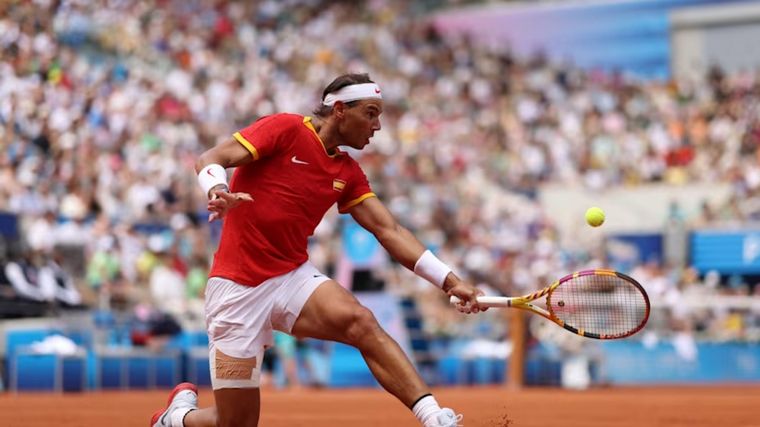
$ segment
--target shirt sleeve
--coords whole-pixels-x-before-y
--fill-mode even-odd
[[[342,182],[336,179],[333,184],[335,186],[343,186],[342,194],[338,202],[339,213],[347,213],[353,207],[370,197],[376,197],[371,188],[367,178],[361,168],[355,160],[351,159],[350,171],[347,182]]]
[[[250,152],[254,160],[270,155],[278,149],[279,142],[282,138],[283,131],[287,129],[288,124],[286,118],[281,115],[274,115],[264,117],[254,122],[248,126],[233,134],[233,137]]]

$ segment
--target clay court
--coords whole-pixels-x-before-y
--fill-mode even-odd
[[[760,386],[700,387],[610,388],[576,392],[554,389],[528,389],[520,391],[509,391],[502,388],[454,388],[437,390],[438,399],[464,413],[466,427],[657,427],[760,427],[757,409],[760,402]],[[8,427],[77,426],[147,426],[150,415],[166,398],[167,393],[162,391],[139,392],[130,391],[62,395],[36,394],[0,395],[0,426]],[[377,389],[352,389],[348,390],[266,391],[261,427],[360,427],[391,426],[418,427],[408,411],[388,395]],[[205,389],[200,392],[201,406],[211,403],[211,390]]]

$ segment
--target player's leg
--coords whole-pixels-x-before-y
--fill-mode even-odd
[[[152,424],[157,427],[204,427],[227,426],[257,426],[260,412],[260,388],[242,388],[240,389],[219,389],[214,391],[216,406],[201,409],[197,409],[197,394],[193,397],[184,397],[185,402],[181,401],[184,396],[178,395],[171,400],[176,408],[169,407],[162,412],[155,415],[152,420]],[[220,417],[219,413],[224,414],[224,418]]]
[[[159,416],[160,423],[151,422],[156,427],[257,427],[260,408],[260,373],[265,346],[272,346],[272,329],[270,317],[272,304],[272,292],[275,288],[263,285],[258,287],[246,287],[224,279],[211,278],[206,289],[206,319],[209,338],[209,352],[210,372],[216,407],[197,409],[197,394],[191,395],[188,391],[177,395],[183,400],[168,408],[163,415]]]
[[[382,386],[407,405],[413,404],[415,399],[428,392],[428,388],[424,383],[400,347],[379,325],[371,311],[360,305],[354,296],[333,280],[328,280],[319,286],[311,296],[302,310],[292,329],[293,336],[307,337],[340,342],[353,346],[359,349],[367,362],[368,366]]]
[[[270,319],[273,302],[273,288],[267,281],[256,287],[243,286],[231,281],[212,277],[206,291],[206,320],[209,338],[210,370],[212,387],[216,404],[216,425],[220,427],[257,427],[260,410],[260,378],[265,348],[273,344],[271,319]],[[192,418],[186,421],[186,427],[194,427]]]
[[[254,427],[258,425],[260,409],[260,388],[247,388],[233,389],[214,389],[214,396],[217,406],[197,409],[197,392],[185,392],[170,396],[170,405],[162,411],[156,412],[151,421],[151,425],[155,427],[198,427],[239,426]],[[187,384],[183,383],[176,387]]]
[[[186,413],[179,423],[173,419],[172,424],[166,424],[166,427],[257,427],[260,411],[260,390],[259,385],[261,360],[263,356],[263,352],[258,356],[250,358],[244,357],[232,357],[225,354],[218,349],[212,348],[210,355],[210,361],[212,372],[212,384],[216,406],[207,408],[192,410]]]
[[[217,417],[216,426],[225,427],[233,427],[237,426],[254,427],[258,426],[260,410],[260,388],[228,388],[214,390],[214,394],[216,403]],[[194,427],[194,425],[186,423],[186,427]]]
[[[380,326],[371,311],[361,305],[352,294],[331,279],[322,283],[308,298],[292,328],[291,334],[300,337],[307,337],[340,342],[356,347],[361,353],[374,376],[383,387],[411,409],[425,427],[456,426],[462,418],[449,409],[441,409],[409,359],[400,347]]]

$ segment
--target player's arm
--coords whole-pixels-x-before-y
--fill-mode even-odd
[[[246,193],[229,193],[226,171],[227,168],[242,166],[253,161],[252,153],[235,139],[231,138],[223,143],[213,147],[200,155],[195,164],[195,169],[198,174],[199,183],[209,199],[208,209],[211,213],[209,217],[209,222],[218,219],[223,218],[230,209],[245,201],[253,201],[252,197]]]
[[[470,302],[471,312],[481,311],[477,305],[477,296],[482,293],[475,287],[463,281],[447,266],[430,252],[426,250],[422,243],[407,229],[399,224],[381,201],[375,197],[370,197],[350,209],[350,214],[360,225],[372,233],[393,258],[412,271],[443,289],[449,296],[456,296],[466,302]]]
[[[198,158],[195,164],[196,173],[200,173],[203,169],[215,164],[220,166],[224,169],[240,166],[253,161],[251,153],[241,144],[233,138],[231,138],[221,144],[215,146],[201,154]]]

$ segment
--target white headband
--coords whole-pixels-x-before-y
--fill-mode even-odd
[[[335,92],[330,93],[326,95],[323,101],[323,105],[328,106],[333,106],[337,100],[345,103],[365,99],[382,99],[381,91],[378,85],[374,83],[365,83],[363,84],[357,84],[346,86]]]

